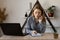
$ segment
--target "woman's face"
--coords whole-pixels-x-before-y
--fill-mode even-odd
[[[33,13],[34,13],[35,18],[38,19],[41,15],[41,10],[39,9],[35,9]]]

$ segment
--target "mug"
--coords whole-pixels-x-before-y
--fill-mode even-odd
[[[59,38],[58,37],[58,34],[56,33],[53,34],[55,39]]]

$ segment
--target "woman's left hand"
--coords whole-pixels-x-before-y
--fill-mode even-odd
[[[43,16],[42,16],[38,18],[40,19],[38,20],[43,20]]]

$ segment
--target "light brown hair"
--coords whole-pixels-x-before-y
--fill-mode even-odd
[[[41,15],[43,18],[42,22],[46,22],[45,17],[43,13],[43,10],[37,5],[33,8],[32,13],[33,18],[34,17],[34,13],[33,13],[35,9],[37,9],[41,10]]]

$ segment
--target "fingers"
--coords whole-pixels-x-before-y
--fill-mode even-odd
[[[32,31],[33,34],[37,34],[37,32],[36,31]]]
[[[36,30],[34,33],[37,34]]]

